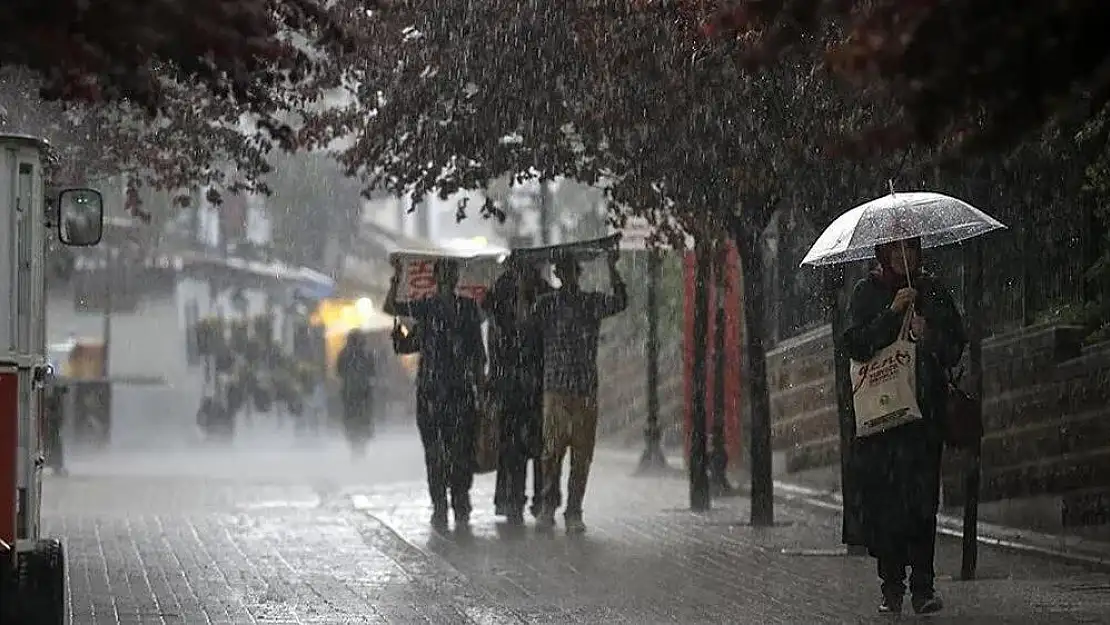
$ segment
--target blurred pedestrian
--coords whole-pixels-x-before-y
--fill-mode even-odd
[[[363,456],[371,432],[372,424],[373,378],[375,374],[373,356],[368,348],[366,335],[356,328],[348,333],[346,343],[337,358],[337,369],[341,382],[341,396],[344,410],[343,423],[345,436],[355,457]]]
[[[551,529],[555,523],[554,514],[559,505],[557,498],[562,461],[566,451],[570,449],[570,466],[564,517],[568,534],[585,532],[582,506],[596,441],[598,372],[596,363],[601,320],[623,311],[627,305],[627,290],[615,265],[620,253],[612,249],[607,258],[612,294],[581,291],[579,282],[581,269],[576,258],[568,254],[557,259],[555,264],[556,276],[562,284],[558,290],[538,299],[535,315],[543,334],[544,372],[543,414],[544,418],[544,446],[542,459],[544,484],[544,505],[536,525],[541,529]]]
[[[542,450],[543,420],[542,410],[543,372],[542,333],[533,314],[533,308],[538,298],[552,291],[552,287],[543,279],[537,267],[515,257],[510,257],[505,273],[498,278],[486,296],[483,307],[492,319],[490,384],[501,408],[501,433],[494,505],[497,515],[506,517],[510,524],[522,525],[527,497],[527,468],[531,460],[533,475],[532,515],[538,518],[542,508],[543,480],[540,459]]]
[[[935,613],[944,607],[935,590],[934,562],[944,418],[948,382],[947,371],[959,363],[966,341],[962,319],[950,293],[936,278],[922,270],[920,239],[910,239],[876,246],[878,265],[872,273],[855,286],[850,309],[850,326],[843,337],[849,355],[855,362],[867,363],[880,351],[900,338],[908,314],[909,340],[916,343],[916,396],[923,418],[854,440],[853,468],[859,480],[862,542],[877,562],[882,594],[881,613],[901,613],[906,590],[906,569],[910,568],[909,585],[912,607],[917,614]]]
[[[473,480],[477,387],[483,380],[486,357],[481,331],[481,312],[475,300],[455,294],[459,278],[459,267],[456,261],[441,258],[434,265],[435,293],[420,299],[397,303],[397,295],[402,269],[398,260],[383,309],[389,315],[416,318],[420,331],[420,357],[417,378],[417,422],[424,450],[429,491],[433,506],[432,526],[438,529],[446,528],[448,520],[448,491],[457,528],[468,528],[471,510],[470,491]]]
[[[45,432],[44,433],[44,451],[46,466],[52,469],[55,475],[66,475],[64,440],[62,433],[65,421],[66,394],[70,391],[69,386],[61,383],[52,384],[43,396],[44,405],[43,410]]]

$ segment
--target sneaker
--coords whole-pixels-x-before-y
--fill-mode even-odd
[[[551,531],[555,526],[555,520],[553,512],[543,511],[539,513],[536,519],[536,529],[542,531]]]
[[[506,513],[506,523],[513,526],[520,526],[524,525],[524,510],[513,510]]]
[[[504,504],[495,504],[495,516],[501,517],[505,517],[510,516],[510,511],[508,506]]]
[[[567,534],[581,534],[585,533],[587,528],[582,519],[581,516],[567,516],[565,519],[565,526]]]
[[[919,615],[933,614],[943,610],[943,603],[939,596],[934,593],[930,593],[926,595],[919,595],[912,597],[911,601],[914,612]]]
[[[881,614],[901,614],[903,610],[903,597],[888,596],[883,598],[883,599],[879,606],[878,611]]]

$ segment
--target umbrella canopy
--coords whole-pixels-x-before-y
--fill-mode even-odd
[[[904,239],[920,237],[924,248],[933,248],[954,244],[1007,226],[963,201],[943,194],[927,192],[912,192],[887,195],[851,209],[836,219],[821,235],[802,261],[801,266],[823,266],[873,258],[875,246]]]

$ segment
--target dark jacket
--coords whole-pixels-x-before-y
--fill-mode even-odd
[[[415,300],[395,303],[393,313],[398,316],[415,318],[419,328],[420,358],[417,379],[417,391],[427,396],[435,396],[445,401],[445,397],[472,391],[474,382],[473,375],[485,358],[485,349],[481,332],[482,317],[479,307],[473,299],[452,294],[448,296],[434,295]]]
[[[850,503],[860,508],[864,543],[874,555],[896,551],[925,533],[935,532],[935,517],[938,510],[943,413],[946,405],[947,371],[960,360],[966,341],[962,319],[949,291],[932,276],[920,275],[913,284],[919,293],[915,308],[926,320],[927,331],[917,342],[917,397],[924,419],[878,434],[855,440],[852,469],[858,479],[860,500]],[[900,285],[884,279],[880,271],[856,284],[850,308],[850,326],[844,335],[844,343],[851,360],[866,363],[879,350],[893,343],[901,330],[902,316],[889,308]]]
[[[507,273],[498,277],[482,305],[492,320],[491,363],[491,377],[494,381],[514,379],[526,383],[535,377],[542,381],[542,334],[534,320],[525,321],[518,319],[517,309],[518,287],[515,278]],[[541,282],[536,291],[536,299],[553,290],[546,282]]]
[[[487,295],[483,305],[491,320],[491,383],[502,407],[502,443],[504,451],[535,455],[541,446],[542,430],[543,355],[542,332],[535,318],[519,319],[517,312],[518,288],[516,278],[507,273],[499,277]],[[536,299],[553,290],[547,283],[541,281],[536,290]]]
[[[344,396],[352,398],[363,397],[369,394],[373,386],[373,377],[375,373],[375,365],[373,355],[368,351],[365,340],[361,337],[352,336],[339,354],[337,359],[336,368],[342,383],[342,392]]]

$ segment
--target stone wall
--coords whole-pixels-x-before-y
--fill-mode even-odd
[[[786,471],[792,473],[838,464],[839,454],[839,439],[836,413],[832,353],[832,336],[828,325],[783,342],[767,353],[768,380],[771,391],[772,444],[774,449],[784,453]]]
[[[1056,500],[1048,505],[1059,505],[1059,525],[1066,528],[1106,524],[1110,503],[1110,344],[1082,350],[1078,343],[1078,333],[1067,328],[1039,328],[994,342],[984,352],[984,418],[987,434],[982,447],[983,474],[980,501],[991,502],[1047,496]],[[961,505],[964,497],[963,486],[955,471],[947,471],[944,484],[946,505]]]
[[[1082,349],[1078,330],[1057,326],[1035,326],[984,341],[984,416],[986,435],[983,444],[981,502],[987,505],[985,517],[1004,520],[1015,501],[1038,499],[1037,511],[1022,514],[1037,517],[1036,525],[1050,529],[1104,525],[1110,522],[1110,344]],[[798,474],[817,469],[838,467],[839,454],[830,330],[827,326],[780,344],[768,354],[769,381],[772,391],[773,446],[785,456],[785,472]],[[944,505],[961,506],[965,494],[953,453],[945,468]]]

